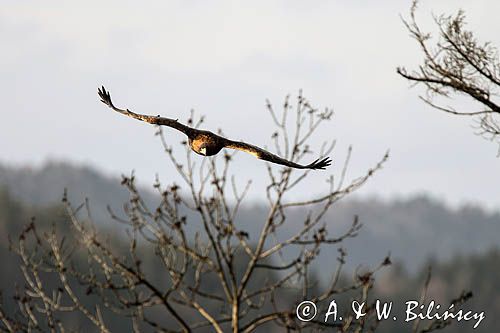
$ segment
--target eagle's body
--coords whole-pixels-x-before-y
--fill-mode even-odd
[[[302,165],[282,158],[256,146],[240,141],[233,141],[206,130],[200,130],[183,124],[174,119],[157,116],[150,116],[135,113],[127,109],[120,109],[114,106],[111,100],[110,94],[103,87],[98,90],[101,101],[114,110],[118,112],[133,118],[153,124],[171,127],[184,133],[188,138],[188,143],[191,149],[196,153],[203,156],[212,156],[218,154],[222,148],[236,149],[244,151],[251,154],[260,159],[294,168],[303,169],[324,169],[332,163],[329,158],[318,159],[310,164],[306,165]]]
[[[192,150],[196,153],[205,156],[211,156],[215,155],[224,147],[225,143],[225,138],[219,136],[211,132],[202,130],[194,130],[192,136],[188,136],[188,142]]]

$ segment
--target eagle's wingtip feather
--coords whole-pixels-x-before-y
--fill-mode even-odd
[[[106,90],[104,86],[100,86],[102,87],[98,88],[98,94],[101,100],[101,102],[111,107],[112,107],[113,104],[112,103],[109,91]]]
[[[314,169],[325,170],[326,168],[327,167],[331,165],[332,161],[329,157],[326,157],[322,159],[318,159],[311,163],[308,167],[310,169]]]

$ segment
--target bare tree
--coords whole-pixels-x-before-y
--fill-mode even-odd
[[[480,42],[475,36],[473,32],[466,29],[465,13],[461,10],[454,16],[441,15],[433,18],[439,30],[439,35],[438,39],[432,39],[431,34],[426,32],[422,31],[416,20],[416,13],[418,1],[414,1],[410,11],[410,20],[403,20],[411,36],[416,40],[419,45],[424,57],[423,63],[414,71],[409,72],[406,68],[402,67],[397,68],[397,72],[403,77],[416,84],[423,84],[426,89],[426,94],[419,97],[428,104],[437,109],[451,114],[465,116],[472,116],[476,118],[478,133],[492,140],[497,140],[500,133],[500,105],[498,99],[498,95],[500,87],[500,63],[497,49],[488,42]],[[447,105],[435,101],[436,97],[455,99],[463,95],[478,105],[470,109],[466,109]]]
[[[330,236],[327,215],[336,202],[363,185],[387,161],[388,153],[362,176],[347,183],[347,168],[351,153],[350,148],[339,176],[329,176],[326,194],[312,195],[307,200],[295,201],[288,198],[300,183],[306,182],[310,171],[299,171],[267,164],[269,182],[265,194],[268,205],[266,217],[258,222],[260,232],[253,236],[237,217],[251,182],[239,189],[230,168],[234,154],[225,153],[222,157],[204,158],[198,165],[187,145],[183,162],[166,141],[162,128],[157,131],[167,155],[184,183],[180,185],[174,183],[164,187],[158,181],[154,186],[161,201],[153,208],[144,201],[132,175],[121,181],[132,195],[122,214],[110,210],[112,218],[126,230],[127,246],[115,242],[92,222],[87,202],[75,208],[64,195],[63,202],[72,226],[72,233],[61,234],[56,226],[40,231],[36,223],[30,223],[12,246],[21,259],[21,267],[25,282],[19,285],[16,298],[18,310],[14,313],[0,305],[0,329],[7,332],[34,331],[64,332],[75,328],[65,318],[76,313],[101,333],[113,331],[110,317],[118,317],[122,326],[134,331],[185,332],[199,331],[222,332],[252,332],[257,330],[318,331],[334,327],[343,332],[374,331],[379,323],[374,316],[374,303],[367,297],[373,285],[375,272],[392,262],[388,256],[372,268],[357,272],[352,280],[342,278],[347,252],[340,246],[344,240],[356,236],[361,226],[356,216],[347,229]],[[297,163],[311,152],[307,142],[321,124],[332,119],[332,110],[317,110],[300,94],[295,106],[290,105],[288,96],[279,115],[268,102],[267,108],[277,128],[272,137],[276,152]],[[326,322],[318,317],[309,321],[298,321],[296,309],[298,304],[306,300],[318,304],[318,312],[325,314],[331,299],[342,297],[366,303],[366,315],[358,320],[348,311],[337,322]],[[337,247],[338,257],[328,285],[319,292],[312,267],[321,250],[332,252],[331,246]],[[308,212],[300,224],[291,224],[290,215],[298,206]],[[320,154],[324,156],[332,153],[334,142],[323,144]],[[197,128],[203,121],[203,117],[196,121],[192,115],[187,122]],[[295,122],[287,121],[294,112]]]

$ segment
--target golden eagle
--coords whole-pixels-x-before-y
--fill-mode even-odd
[[[223,148],[237,149],[251,154],[260,159],[274,163],[279,164],[298,169],[324,169],[331,164],[331,158],[318,159],[307,165],[302,165],[282,158],[256,146],[240,141],[233,141],[213,133],[209,131],[201,130],[182,124],[175,119],[168,118],[157,116],[151,116],[134,113],[128,109],[120,109],[114,106],[109,93],[103,86],[97,90],[102,102],[112,109],[120,113],[133,118],[153,124],[171,127],[182,132],[187,136],[190,147],[195,153],[205,156],[211,156],[216,154]]]

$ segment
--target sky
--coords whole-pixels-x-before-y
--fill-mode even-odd
[[[287,94],[295,97],[299,90],[318,108],[331,107],[335,113],[334,120],[318,130],[311,144],[318,146],[325,140],[337,140],[332,157],[335,163],[328,171],[311,173],[308,182],[293,195],[305,197],[312,192],[324,193],[327,188],[325,180],[332,173],[339,176],[348,146],[354,147],[347,178],[356,178],[374,165],[389,148],[390,158],[383,170],[357,193],[362,196],[396,197],[427,193],[452,205],[474,203],[496,210],[500,208],[497,145],[474,135],[473,121],[468,118],[453,117],[430,108],[417,98],[422,89],[415,88],[396,74],[395,67],[403,65],[411,69],[420,63],[422,56],[400,19],[408,16],[410,1],[223,1],[22,1],[0,0],[0,96],[2,100],[0,128],[0,162],[15,166],[41,165],[48,160],[62,160],[91,165],[115,176],[135,170],[138,179],[145,184],[152,184],[156,173],[166,182],[176,179],[174,170],[164,155],[152,127],[112,112],[99,102],[96,91],[103,84],[109,89],[116,104],[143,113],[187,119],[191,109],[206,116],[205,128],[211,130],[222,128],[226,136],[272,149],[273,124],[265,109],[266,98],[279,107]],[[500,46],[497,15],[500,10],[499,1],[426,0],[421,2],[417,16],[424,29],[435,33],[432,14],[454,14],[460,7],[466,11],[470,29],[481,39]],[[238,154],[233,170],[241,181],[254,180],[249,196],[258,201],[267,180],[265,165],[250,155]],[[182,134],[167,130],[167,140],[181,153]]]

